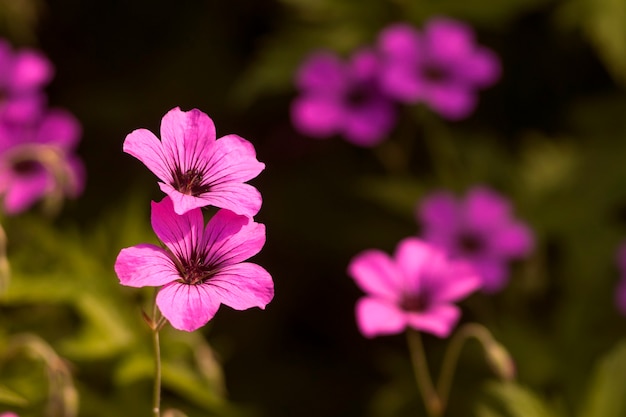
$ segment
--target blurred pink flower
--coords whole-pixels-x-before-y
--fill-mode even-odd
[[[626,316],[626,242],[623,242],[619,247],[617,251],[616,257],[616,261],[620,276],[616,289],[615,294],[615,304],[618,310],[622,315]]]
[[[427,22],[422,33],[418,32],[413,26],[401,23],[390,25],[379,34],[378,47],[385,63],[381,68],[381,84],[385,92],[399,101],[407,103],[425,103],[443,117],[452,120],[464,119],[473,111],[477,104],[476,89],[488,87],[497,81],[500,75],[500,64],[496,55],[488,49],[476,45],[472,28],[464,23],[447,18],[437,17]]]
[[[0,118],[13,121],[23,121],[36,117],[44,107],[46,100],[42,90],[48,82],[52,79],[54,71],[51,63],[44,55],[35,50],[26,48],[14,51],[9,43],[4,39],[0,39],[0,97]]]
[[[376,52],[370,48],[356,51],[346,63],[335,54],[329,51],[318,51],[307,57],[298,70],[295,81],[300,94],[291,104],[291,118],[296,129],[306,135],[317,138],[326,138],[336,135],[341,135],[352,144],[365,147],[373,146],[381,142],[393,127],[395,123],[396,113],[394,102],[382,92],[378,83],[380,64]]]
[[[533,232],[523,223],[513,218],[511,205],[507,200],[495,192],[485,187],[473,187],[467,194],[465,199],[457,200],[453,194],[447,191],[435,192],[425,198],[418,207],[417,215],[422,227],[422,237],[427,241],[436,245],[447,252],[454,258],[462,259],[472,264],[483,280],[482,291],[490,293],[497,292],[506,285],[508,278],[508,262],[513,259],[525,257],[532,251],[534,244]]]
[[[216,133],[213,121],[204,113],[196,109],[186,112],[177,107],[169,111],[161,120],[161,141],[151,132],[145,129],[138,129],[127,135],[123,147],[124,151],[140,160],[160,179],[159,186],[172,200],[177,214],[183,214],[192,209],[209,205],[230,210],[238,214],[253,216],[260,210],[262,199],[257,189],[245,182],[256,177],[266,166],[257,160],[255,150],[251,143],[236,135],[228,135],[216,140]]]
[[[0,413],[0,417],[19,417],[16,413],[10,412],[5,412],[1,414]]]
[[[357,302],[356,311],[357,324],[362,334],[367,337],[398,333],[409,327],[441,337],[447,337],[460,318],[460,309],[453,303],[467,296],[481,286],[481,281],[470,266],[460,261],[449,260],[446,254],[433,246],[416,238],[406,238],[399,243],[393,259],[381,250],[367,250],[356,256],[349,264],[348,272],[367,295]]]
[[[240,310],[256,307],[264,308],[273,298],[274,289],[272,278],[266,270],[254,263],[242,262],[258,253],[265,243],[265,227],[248,217],[223,209],[218,211],[204,228],[203,214],[200,208],[193,209],[180,216],[174,212],[172,200],[166,196],[160,203],[152,203],[151,223],[156,235],[165,245],[166,249],[150,244],[144,244],[122,249],[116,260],[115,269],[122,285],[134,287],[163,286],[158,293],[156,302],[164,317],[178,330],[194,331],[207,323],[215,315],[221,303]]]
[[[8,214],[17,214],[27,209],[42,198],[53,198],[58,199],[64,196],[77,197],[84,189],[85,171],[82,162],[74,153],[80,139],[82,131],[80,124],[74,116],[65,110],[52,109],[29,121],[11,122],[5,120],[0,123],[0,194],[4,211]]]

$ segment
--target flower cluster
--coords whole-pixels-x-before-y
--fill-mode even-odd
[[[291,117],[295,128],[303,134],[318,138],[325,138],[335,135],[342,135],[347,141],[360,146],[373,146],[381,142],[394,126],[398,104],[424,103],[447,120],[458,120],[469,116],[477,105],[475,90],[492,84],[500,77],[500,66],[498,58],[489,49],[476,45],[472,28],[463,23],[447,18],[436,17],[430,20],[421,32],[405,22],[393,24],[382,30],[374,46],[358,49],[345,61],[331,51],[316,51],[306,58],[297,71],[295,82],[300,94],[291,104]]]
[[[81,160],[76,156],[75,151],[82,133],[80,124],[74,116],[65,110],[48,108],[46,97],[42,89],[52,79],[53,71],[51,63],[39,52],[28,49],[14,51],[6,41],[0,39],[0,195],[4,212],[8,214],[17,214],[28,209],[39,200],[44,199],[48,204],[57,205],[64,196],[75,197],[81,193],[84,187],[85,170]]]
[[[144,244],[122,249],[115,263],[115,269],[121,284],[133,287],[155,286],[160,288],[156,300],[157,306],[166,319],[178,330],[192,331],[201,327],[213,317],[221,304],[240,310],[256,307],[264,308],[273,298],[274,287],[270,274],[259,265],[245,261],[259,252],[265,243],[265,226],[252,220],[261,207],[261,195],[254,187],[244,182],[256,177],[266,166],[257,160],[253,144],[238,136],[228,135],[217,139],[213,121],[204,113],[196,109],[186,112],[175,107],[163,117],[161,124],[161,140],[148,130],[138,129],[128,135],[123,146],[124,151],[140,160],[161,180],[159,187],[168,195],[160,202],[152,202],[151,222],[153,230],[165,247]],[[210,205],[219,209],[205,226],[202,208]]]
[[[510,260],[528,255],[534,246],[534,239],[531,230],[523,223],[513,218],[510,203],[503,197],[486,187],[479,186],[470,189],[465,199],[459,201],[448,191],[438,191],[431,194],[418,205],[417,216],[423,227],[422,236],[407,238],[400,242],[393,258],[378,250],[372,249],[357,255],[349,264],[348,273],[367,295],[358,302],[356,308],[357,323],[361,332],[367,337],[401,332],[408,327],[442,337],[448,336],[459,319],[460,311],[453,303],[467,296],[475,290],[491,293],[502,290],[508,278],[507,264]]]

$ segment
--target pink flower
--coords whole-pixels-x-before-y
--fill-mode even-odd
[[[54,108],[29,121],[14,122],[0,121],[0,194],[4,211],[8,214],[17,214],[27,209],[42,198],[59,199],[64,196],[76,197],[83,191],[85,175],[84,166],[74,152],[81,136],[81,126],[73,115],[63,110]]]
[[[256,307],[264,308],[273,298],[273,282],[268,272],[257,264],[242,262],[258,253],[265,243],[265,227],[248,217],[223,209],[218,211],[204,228],[203,214],[200,208],[193,209],[180,216],[174,212],[172,200],[166,196],[160,203],[152,203],[152,226],[157,236],[165,245],[166,249],[150,244],[144,244],[122,249],[115,263],[115,270],[122,285],[134,287],[163,286],[158,293],[156,302],[164,317],[168,319],[174,328],[187,331],[194,331],[208,322],[216,313],[221,303],[240,310]]]
[[[296,84],[301,93],[291,104],[291,117],[295,128],[302,133],[317,138],[326,138],[339,134],[351,143],[359,146],[368,147],[376,145],[382,141],[394,126],[396,117],[395,103],[381,91],[379,84],[380,63],[376,52],[370,49],[357,50],[346,63],[336,55],[328,51],[319,51],[312,54],[301,64],[296,76]]]
[[[449,191],[438,191],[426,197],[418,207],[417,215],[422,227],[422,235],[425,240],[436,245],[449,253],[452,257],[462,259],[472,264],[483,280],[482,290],[489,293],[500,291],[506,285],[508,278],[508,261],[527,256],[533,248],[534,242],[532,231],[524,224],[513,217],[512,208],[509,202],[497,193],[485,187],[475,187],[470,190],[464,199],[459,200]]]
[[[0,417],[19,417],[16,413],[10,412],[5,412],[1,414],[0,413]]]
[[[477,101],[475,90],[492,85],[500,77],[500,64],[496,55],[488,49],[475,44],[474,33],[471,27],[461,22],[439,16],[430,20],[421,33],[410,25],[401,23],[388,26],[379,36],[378,46],[386,64],[381,69],[381,84],[387,94],[402,102],[409,103],[423,102],[443,117],[453,121],[467,117],[476,107]]]
[[[406,238],[398,244],[394,258],[379,250],[367,250],[357,256],[349,263],[348,272],[367,295],[358,301],[356,307],[357,324],[365,337],[398,333],[409,327],[441,337],[447,337],[460,318],[460,309],[452,303],[467,296],[481,285],[481,281],[470,266],[462,262],[449,260],[444,252],[416,238]]]
[[[159,186],[172,200],[177,214],[182,214],[195,208],[211,205],[245,215],[254,216],[260,209],[263,200],[257,189],[245,182],[254,178],[264,169],[265,165],[257,160],[255,150],[251,143],[236,135],[228,135],[216,140],[216,131],[212,120],[204,113],[196,109],[184,113],[178,107],[169,111],[161,120],[161,141],[151,132],[145,129],[135,130],[126,137],[123,147],[124,151],[140,160],[160,179]]]
[[[37,116],[45,103],[45,97],[41,90],[52,79],[54,70],[49,60],[38,51],[30,49],[21,49],[14,52],[11,46],[7,41],[0,39],[0,94],[2,98],[0,102],[0,118],[16,121],[24,121]]]

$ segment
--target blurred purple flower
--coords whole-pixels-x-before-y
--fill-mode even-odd
[[[230,210],[238,214],[253,216],[260,210],[262,199],[257,189],[245,182],[256,177],[266,166],[257,160],[255,150],[251,143],[236,135],[228,135],[216,140],[216,133],[213,121],[204,113],[196,109],[186,112],[177,107],[169,111],[161,120],[161,141],[151,132],[145,129],[138,129],[127,135],[122,150],[143,162],[162,182],[158,182],[161,190],[171,197],[177,214],[182,214],[195,208],[211,205]]]
[[[615,303],[618,310],[622,315],[626,316],[626,242],[623,242],[619,247],[617,252],[616,261],[620,276],[616,289],[615,294]]]
[[[449,260],[446,254],[433,246],[416,238],[406,238],[398,244],[394,258],[379,250],[367,250],[356,256],[349,264],[348,271],[357,284],[367,295],[358,301],[356,307],[357,323],[362,334],[367,337],[398,333],[409,327],[441,337],[447,337],[459,320],[461,312],[453,303],[465,297],[480,287],[481,281],[472,268],[464,262]]]
[[[193,331],[205,325],[215,315],[221,303],[240,310],[256,307],[264,308],[273,298],[274,289],[271,275],[257,264],[242,262],[258,253],[265,243],[265,227],[248,217],[223,209],[218,211],[205,227],[201,208],[192,209],[181,216],[175,213],[172,200],[166,196],[160,203],[152,203],[151,223],[156,235],[165,244],[166,249],[150,244],[144,244],[122,249],[115,263],[115,270],[122,284],[133,287],[162,286],[157,295],[156,302],[163,316],[168,319],[174,328],[186,331]]]
[[[394,126],[396,117],[395,103],[381,91],[379,84],[380,63],[376,52],[371,49],[362,49],[355,52],[347,62],[342,61],[337,55],[329,51],[319,51],[310,55],[301,65],[297,73],[295,83],[301,94],[291,104],[291,118],[296,129],[306,135],[317,138],[326,138],[337,134],[342,136],[352,144],[365,147],[373,146],[381,142]]]
[[[495,192],[485,187],[475,187],[468,192],[464,200],[457,200],[450,192],[444,191],[436,192],[425,198],[418,208],[417,215],[422,227],[422,235],[425,240],[434,244],[446,251],[454,258],[465,260],[473,265],[483,280],[482,291],[490,293],[498,292],[506,285],[508,278],[508,262],[513,259],[523,257],[529,254],[533,248],[534,242],[532,231],[523,223],[513,218],[511,205],[507,200]]]
[[[6,40],[0,39],[0,97],[0,118],[7,120],[21,122],[38,116],[45,106],[46,98],[42,91],[46,84],[52,79],[54,71],[51,63],[45,56],[36,50],[28,49],[13,50],[11,46]]]
[[[443,117],[452,120],[457,120],[467,117],[477,105],[476,89],[488,87],[497,81],[500,75],[500,64],[496,55],[488,49],[476,45],[472,28],[464,23],[443,17],[430,19],[421,33],[408,24],[398,23],[385,28],[379,36],[378,46],[384,59],[381,74],[381,85],[387,94],[402,102],[411,103],[423,102]]]
[[[24,121],[19,123],[4,121],[0,122],[0,194],[4,211],[8,214],[17,214],[27,209],[40,199],[45,198],[55,203],[65,196],[76,197],[83,191],[85,176],[84,166],[74,152],[82,133],[81,126],[74,116],[65,110],[53,109],[28,122]]]

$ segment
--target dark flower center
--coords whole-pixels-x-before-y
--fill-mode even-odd
[[[176,168],[173,177],[174,177],[172,186],[180,192],[189,195],[197,195],[205,193],[210,190],[210,186],[204,183],[204,172],[196,168],[190,169],[183,173],[180,168]]]
[[[22,160],[18,161],[13,164],[13,171],[19,175],[26,176],[30,174],[35,174],[44,169],[40,162],[34,160],[26,159]]]
[[[426,293],[422,292],[418,294],[405,295],[401,301],[400,306],[403,310],[411,312],[422,312],[426,310],[429,306],[430,302]]]
[[[192,259],[181,262],[178,268],[181,278],[178,282],[189,285],[197,285],[202,284],[212,277],[215,273],[215,268],[207,264],[197,256],[192,256]]]
[[[365,87],[361,86],[357,86],[350,91],[346,97],[346,101],[350,107],[359,107],[365,104],[369,99],[370,94],[368,92]]]
[[[459,237],[459,246],[461,251],[466,254],[474,254],[480,252],[484,249],[485,244],[483,238],[477,234],[472,232],[464,232]]]
[[[448,73],[445,68],[444,68],[439,65],[432,63],[424,65],[421,71],[424,78],[432,82],[441,82],[445,80],[449,77]]]

